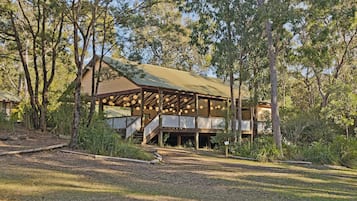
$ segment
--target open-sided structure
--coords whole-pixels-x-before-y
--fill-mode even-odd
[[[170,134],[169,141],[173,144],[180,145],[185,142],[191,140],[195,145],[197,149],[200,146],[210,146],[210,137],[230,129],[230,124],[228,118],[228,110],[230,103],[230,87],[218,79],[205,77],[188,72],[174,69],[145,64],[141,64],[124,60],[115,60],[108,57],[104,57],[102,64],[101,70],[98,77],[99,63],[99,59],[93,59],[84,72],[82,80],[82,93],[91,95],[93,86],[96,84],[92,81],[93,69],[95,69],[95,80],[99,78],[97,98],[97,103],[102,110],[104,105],[123,108],[128,108],[128,116],[114,117],[106,119],[113,128],[121,130],[125,133],[126,138],[133,136],[142,140],[142,144],[153,140],[158,142],[159,146],[163,144],[164,134]],[[264,112],[270,112],[270,104],[262,102],[255,106],[244,105],[243,110],[242,133],[243,137],[250,137],[252,140],[253,128],[253,112],[255,108],[258,112],[258,132],[262,131],[265,123]]]

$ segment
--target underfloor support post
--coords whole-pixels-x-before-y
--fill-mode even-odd
[[[182,144],[182,136],[181,135],[177,135],[177,146],[181,146]]]
[[[199,148],[199,132],[196,132],[195,135],[195,149],[198,150]]]
[[[160,128],[160,131],[158,137],[158,143],[159,147],[163,147],[164,143],[163,145],[163,132]]]

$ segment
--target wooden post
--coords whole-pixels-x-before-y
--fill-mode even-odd
[[[180,111],[181,107],[180,100],[181,102],[180,97],[180,93],[177,93],[177,106],[176,110],[177,108],[177,113],[180,117],[181,113]]]
[[[177,146],[181,146],[182,144],[182,137],[179,133],[177,136]]]
[[[159,89],[158,91],[159,95],[159,114],[158,112],[159,118],[159,133],[158,140],[158,144],[161,148],[163,145],[163,140],[162,123],[162,117],[163,103],[163,99],[162,101],[163,97],[162,90]]]
[[[145,121],[144,111],[145,99],[144,90],[145,89],[141,88],[141,102],[140,106],[141,118],[141,129],[143,132],[142,131],[143,139],[142,144],[146,144],[146,137],[144,133]]]
[[[199,132],[196,132],[195,135],[195,149],[198,150],[199,148]]]
[[[195,98],[195,131],[196,129],[195,138],[195,149],[198,150],[199,148],[199,135],[198,120],[198,109],[199,107],[198,94],[194,94]]]
[[[210,150],[211,147],[211,141],[210,140],[211,136],[209,135],[206,137],[208,138],[207,141],[207,145]]]

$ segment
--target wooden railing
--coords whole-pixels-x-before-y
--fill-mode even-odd
[[[128,138],[133,135],[136,131],[140,130],[141,126],[141,118],[137,117],[131,124],[130,123],[126,129],[126,138]]]
[[[125,137],[127,138],[133,135],[137,131],[141,129],[142,122],[140,116],[131,116],[127,117],[118,117],[110,118],[106,119],[107,123],[114,129],[125,129]],[[165,128],[193,129],[195,128],[196,122],[196,118],[192,116],[167,115],[161,115],[162,121],[162,127]],[[224,129],[226,125],[226,121],[224,117],[197,117],[197,127],[200,129]],[[146,137],[152,133],[156,129],[159,127],[159,115],[157,115],[149,124],[145,126],[144,131],[144,137]],[[251,129],[250,120],[242,120],[242,131],[248,131]],[[264,126],[264,122],[259,122],[258,127],[258,132],[263,131]],[[230,124],[227,125],[230,127]]]
[[[110,127],[114,128],[115,129],[125,129],[134,121],[138,118],[140,118],[137,116],[128,116],[124,117],[115,117],[107,118],[106,120]]]
[[[152,133],[159,125],[159,115],[157,115],[149,124],[145,126],[144,131],[144,136],[146,137]]]
[[[167,115],[162,115],[162,127],[171,128],[195,128],[195,117],[189,116],[168,115]]]

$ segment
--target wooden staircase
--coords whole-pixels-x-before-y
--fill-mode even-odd
[[[136,131],[133,136],[134,142],[135,142],[139,144],[141,144],[143,140],[143,132],[141,131]]]

